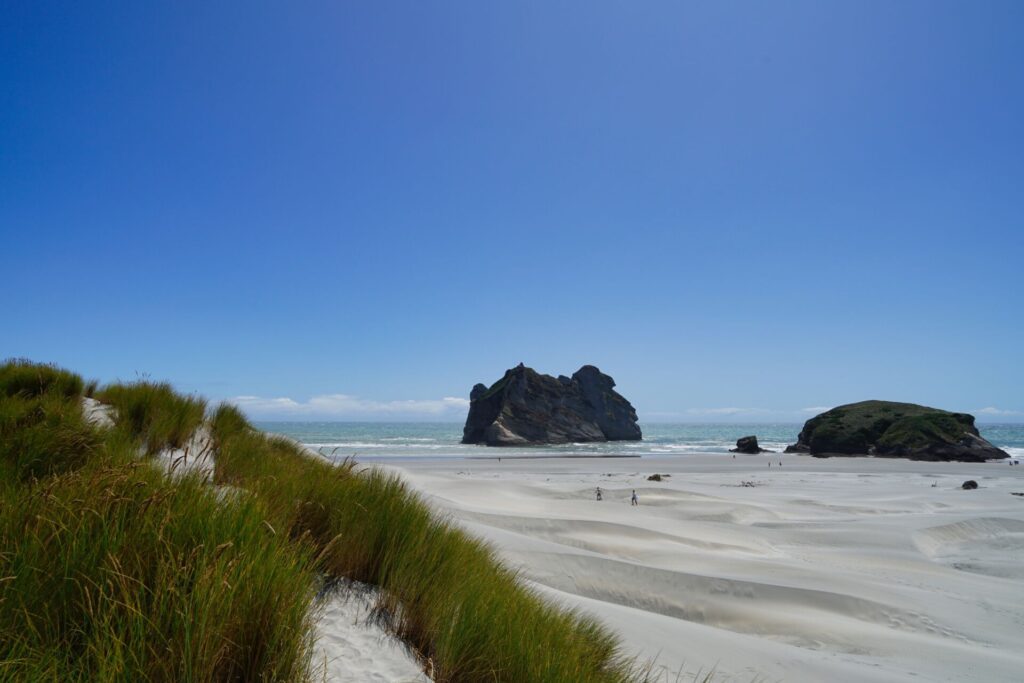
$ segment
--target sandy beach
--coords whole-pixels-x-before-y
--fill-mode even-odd
[[[394,468],[437,507],[471,532],[487,540],[543,594],[596,616],[620,634],[627,652],[654,663],[665,681],[688,680],[714,669],[716,681],[1017,681],[1024,671],[1024,496],[1024,469],[1005,464],[934,463],[868,458],[819,459],[792,455],[732,456],[710,454],[668,458],[497,459],[406,461]],[[960,489],[967,478],[978,481],[978,490]],[[637,490],[639,506],[630,506],[631,490]],[[647,480],[654,473],[671,475],[658,482]],[[597,485],[605,492],[601,502],[594,499]]]

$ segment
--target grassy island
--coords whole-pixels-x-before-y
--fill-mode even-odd
[[[437,681],[624,681],[642,678],[619,654],[616,639],[593,620],[546,603],[497,560],[491,549],[438,516],[398,478],[351,462],[335,465],[307,453],[299,444],[255,430],[235,407],[223,404],[209,411],[201,399],[176,393],[169,385],[141,382],[97,387],[65,369],[15,359],[0,367],[0,681],[309,681],[316,592],[330,579],[356,579],[379,587],[389,627],[417,653]],[[213,472],[166,471],[152,454],[185,447],[199,429],[207,433]],[[86,392],[110,408],[112,423],[103,424],[82,413]]]

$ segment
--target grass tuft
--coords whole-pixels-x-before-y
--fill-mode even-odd
[[[176,393],[169,384],[141,381],[133,383],[115,383],[96,392],[96,399],[115,408],[118,415],[118,425],[127,430],[135,438],[140,440],[147,453],[155,453],[166,448],[182,448],[203,422],[206,405],[205,400],[192,396],[184,396]]]
[[[78,400],[64,398],[61,394],[47,394],[31,397],[20,394],[0,399],[0,462],[6,477],[22,482],[77,469],[102,448],[103,438],[101,431],[85,421]]]
[[[0,517],[0,574],[8,579],[0,583],[0,653],[6,680],[102,681],[106,680],[197,681],[305,680],[309,670],[309,604],[315,590],[309,548],[273,536],[263,527],[264,511],[252,497],[238,497],[225,503],[195,477],[173,482],[143,462],[127,466],[88,466],[77,472],[58,476],[39,486],[8,491]]]
[[[84,386],[82,378],[76,374],[51,364],[38,364],[26,359],[9,359],[0,364],[0,396],[10,397],[19,396],[27,398],[49,394],[54,394],[67,398],[80,396],[83,392]]]
[[[318,550],[318,566],[326,573],[377,585],[384,593],[382,608],[395,631],[433,665],[434,680],[446,682],[599,681],[634,681],[633,669],[620,657],[617,639],[593,620],[551,605],[523,584],[515,573],[502,566],[489,546],[434,515],[428,505],[396,476],[373,469],[359,471],[351,461],[336,465],[317,459],[289,440],[264,435],[251,428],[235,407],[222,405],[212,413],[211,430],[217,449],[215,481],[246,488],[267,504],[276,528],[286,529],[290,538],[309,539]]]
[[[127,428],[99,429],[83,418],[76,375],[20,361],[0,366],[0,552],[0,681],[309,681],[313,598],[318,582],[312,545],[304,539],[288,539],[268,532],[265,504],[250,495],[223,496],[195,475],[171,479],[137,455],[143,439],[174,440],[169,424],[182,433],[195,427],[194,406],[203,402],[134,386],[113,392],[125,407],[147,396],[156,398],[140,411],[145,417]]]

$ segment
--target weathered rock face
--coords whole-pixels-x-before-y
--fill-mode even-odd
[[[470,408],[461,443],[497,446],[530,445],[619,440],[641,440],[641,434],[635,410],[629,402],[614,390],[615,382],[592,365],[583,366],[571,377],[543,375],[521,364],[507,373],[489,388],[482,384],[475,385],[470,394]]]
[[[886,457],[900,457],[919,460],[982,462],[986,460],[1008,458],[1008,454],[980,437],[972,415],[945,411],[914,404],[882,401],[865,401],[834,408],[807,421],[799,435],[797,444],[787,447],[786,453],[808,453],[816,456],[845,455],[872,455]]]
[[[759,454],[763,452],[771,452],[766,449],[760,448],[756,436],[752,435],[742,437],[736,441],[736,448],[729,450],[732,452],[746,454]]]

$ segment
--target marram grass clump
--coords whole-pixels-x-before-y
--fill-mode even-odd
[[[309,549],[273,535],[263,526],[264,510],[251,496],[222,501],[213,490],[194,477],[173,481],[144,462],[123,466],[94,465],[7,493],[0,519],[3,582],[0,586],[0,678],[29,681],[219,681],[304,680],[309,672],[310,602],[315,587]]]
[[[305,453],[300,445],[279,437],[268,437],[251,428],[235,407],[221,405],[210,420],[217,449],[216,480],[248,489],[267,504],[276,525],[294,538],[309,538],[321,549],[320,564],[324,572],[378,585],[382,592],[384,612],[391,615],[393,629],[429,661],[436,681],[540,681],[561,682],[634,680],[634,670],[619,656],[617,640],[593,620],[554,606],[540,598],[497,560],[492,549],[439,517],[397,477],[372,469],[358,471],[351,461],[336,466]]]
[[[0,397],[11,397],[20,396],[26,398],[36,397],[46,394],[67,398],[77,397],[83,393],[84,385],[81,377],[69,371],[52,364],[40,364],[24,359],[9,359],[0,364]]]
[[[135,438],[140,440],[148,453],[152,454],[166,448],[181,448],[203,422],[206,406],[205,400],[192,396],[183,396],[175,392],[170,384],[142,381],[133,383],[116,383],[97,391],[96,399],[113,407],[117,412],[118,425],[127,430]]]
[[[104,438],[101,431],[86,421],[77,400],[67,398],[59,393],[47,393],[31,396],[19,393],[13,396],[0,396],[0,476],[10,480],[25,481],[76,469],[104,447]]]
[[[260,501],[251,496],[224,497],[196,477],[170,478],[138,455],[142,443],[120,428],[102,429],[88,424],[82,417],[80,386],[68,372],[18,361],[0,366],[0,541],[0,681],[300,681],[309,680],[312,624],[311,599],[318,584],[310,543],[276,536],[266,525],[268,513]]]
[[[291,441],[258,432],[234,406],[220,406],[206,419],[203,400],[178,394],[168,385],[144,382],[92,388],[66,370],[15,360],[0,366],[0,681],[310,681],[315,592],[325,578],[354,579],[380,588],[380,612],[391,629],[415,650],[435,680],[447,682],[611,682],[644,680],[644,675],[621,657],[616,639],[592,619],[544,601],[498,560],[491,548],[438,516],[397,477],[352,463],[331,464]],[[169,476],[139,453],[180,447],[201,427],[213,437],[216,465],[214,486],[199,476]],[[116,410],[114,427],[95,427],[82,417],[82,394],[87,390]]]

